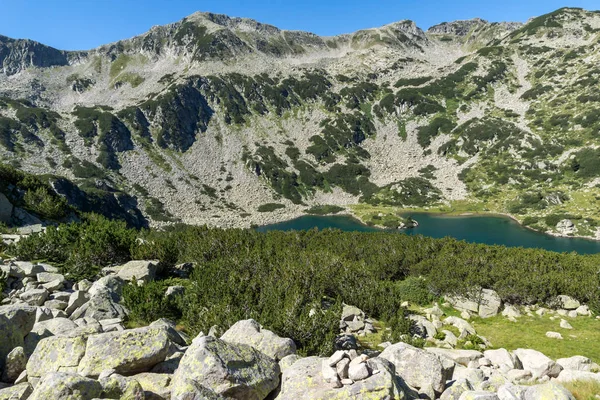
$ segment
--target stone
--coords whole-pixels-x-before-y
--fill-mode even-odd
[[[510,353],[505,349],[501,348],[501,349],[492,350],[488,350],[484,351],[483,355],[492,362],[492,364],[501,368],[505,368],[509,370],[514,369],[520,369],[521,365],[519,361]]]
[[[363,311],[358,308],[354,306],[344,304],[342,312],[341,320],[348,321],[352,321],[356,318],[354,317],[359,317],[360,319],[364,319],[365,315]]]
[[[24,400],[28,399],[33,391],[32,385],[26,382],[25,383],[21,383],[14,386],[9,387],[0,389],[0,400]]]
[[[446,300],[456,309],[460,311],[465,311],[469,312],[478,313],[479,307],[478,301],[476,301],[460,296],[446,296]]]
[[[57,280],[63,283],[65,282],[65,278],[62,274],[49,272],[39,272],[41,273],[37,273],[36,278],[37,281],[42,284],[52,282]]]
[[[337,373],[341,380],[342,379],[346,379],[349,377],[348,374],[349,370],[350,360],[349,358],[344,358],[337,363],[335,367]]]
[[[416,315],[409,315],[409,319],[415,322],[415,327],[421,332],[421,336],[427,338],[433,338],[437,335],[437,330],[434,324],[422,316]]]
[[[544,316],[548,311],[544,308],[539,308],[535,313],[539,316]]]
[[[354,350],[358,349],[358,344],[355,336],[343,334],[336,337],[335,342],[335,349],[338,350]]]
[[[85,279],[76,283],[73,288],[75,291],[79,291],[86,292],[86,293],[90,290],[92,286],[92,282],[86,279]]]
[[[521,313],[517,307],[512,305],[505,305],[503,312],[502,310],[502,315],[508,318],[517,318],[521,317]]]
[[[157,364],[164,361],[168,352],[170,343],[166,329],[158,327],[146,327],[116,332],[103,333],[89,336],[85,354],[79,365],[78,372],[84,376],[97,377],[104,369],[112,369],[121,374],[129,375],[135,373],[148,371]]]
[[[482,289],[481,294],[478,313],[481,318],[489,318],[495,316],[499,313],[502,303],[500,296],[498,295],[496,291],[489,289]]]
[[[455,368],[452,379],[455,380],[459,380],[464,379],[468,380],[471,384],[476,385],[484,381],[486,377],[484,373],[481,369],[475,368],[466,368],[462,367],[460,368]]]
[[[519,359],[524,369],[532,372],[533,378],[539,378],[546,376],[553,378],[557,377],[562,369],[562,367],[540,352],[532,349],[518,349],[513,352]]]
[[[445,336],[443,341],[449,344],[453,347],[455,347],[458,343],[458,339],[454,333],[448,330],[442,330],[442,332]]]
[[[55,319],[46,320],[35,324],[31,331],[32,333],[36,333],[40,334],[47,330],[53,334],[51,335],[60,335],[64,336],[69,335],[75,331],[78,327],[74,322],[66,318],[53,318]]]
[[[368,368],[366,363],[361,363],[354,365],[350,365],[348,371],[348,378],[351,379],[356,382],[356,381],[360,381],[365,379],[369,377],[370,375]]]
[[[49,300],[44,303],[44,307],[46,307],[52,310],[65,310],[68,304],[69,303],[59,300]]]
[[[143,373],[137,374],[131,378],[138,382],[144,392],[146,399],[169,399],[171,390],[170,391],[171,374]]]
[[[26,367],[28,377],[42,377],[47,374],[53,372],[65,372],[76,373],[80,361],[84,355],[86,348],[86,340],[82,337],[76,337],[72,338],[66,337],[55,336],[43,339],[38,343],[28,361]]]
[[[554,382],[550,382],[543,385],[538,385],[529,387],[524,393],[522,399],[525,400],[539,400],[543,399],[562,400],[575,400],[572,394],[566,389],[562,386]]]
[[[282,373],[286,369],[290,367],[297,361],[302,358],[302,357],[296,354],[292,354],[287,356],[283,358],[279,362],[280,369]],[[338,373],[339,375],[339,370],[337,367]],[[348,362],[349,364],[349,359]]]
[[[500,400],[522,400],[526,387],[516,386],[512,384],[508,383],[503,385],[498,389],[497,394]]]
[[[281,400],[343,399],[351,399],[355,400],[370,399],[382,400],[387,399],[400,399],[405,398],[402,383],[394,374],[394,367],[389,361],[376,357],[366,361],[367,366],[371,371],[380,371],[361,381],[344,380],[344,385],[340,388],[334,388],[328,383],[324,381],[321,372],[321,365],[325,358],[313,357],[308,357],[297,361],[282,374],[281,390],[276,399]]]
[[[573,329],[572,325],[567,321],[563,319],[561,319],[560,323],[560,327],[564,329]]]
[[[546,337],[553,339],[557,339],[562,340],[563,338],[561,334],[557,332],[554,332],[550,331],[545,333]]]
[[[183,388],[191,382],[209,389],[218,394],[226,397],[233,396],[246,399],[263,399],[279,385],[279,365],[271,358],[252,347],[244,344],[229,343],[211,336],[203,336],[195,339],[185,353],[172,379],[171,388],[171,398],[181,398]],[[303,360],[295,362],[288,370],[292,368]],[[314,379],[320,379],[320,373]]]
[[[338,375],[335,367],[329,365],[329,360],[322,360],[321,373],[324,381],[331,385],[334,388],[338,388],[342,386],[340,379]]]
[[[348,331],[353,332],[357,332],[365,328],[365,324],[364,321],[359,320],[355,320],[353,321],[346,321],[346,325],[348,329]]]
[[[569,296],[565,295],[558,295],[556,301],[557,303],[559,308],[561,308],[565,310],[575,310],[580,307],[580,302],[575,299]]]
[[[148,326],[155,327],[160,327],[166,330],[170,341],[178,345],[183,346],[187,346],[189,338],[184,333],[177,331],[176,326],[174,322],[164,318],[158,320],[153,322]],[[119,320],[119,324],[123,321]]]
[[[395,366],[396,372],[408,385],[418,389],[430,384],[437,393],[442,393],[445,388],[445,382],[443,368],[441,363],[435,355],[429,352],[409,345],[404,343],[398,343],[384,349],[380,357],[389,361]]]
[[[569,219],[563,219],[557,223],[556,227],[555,227],[558,232],[563,235],[571,235],[578,231],[574,223]]]
[[[44,289],[32,289],[25,292],[20,295],[19,298],[24,301],[28,304],[34,306],[40,306],[44,304],[49,295],[48,289],[42,288]]]
[[[188,379],[172,389],[170,397],[171,400],[224,400],[226,398],[205,387],[201,385],[194,381]]]
[[[579,315],[578,314],[576,310],[571,310],[570,312],[569,310],[567,316],[570,318],[575,318]]]
[[[123,318],[127,316],[128,312],[122,305],[117,302],[120,300],[115,300],[115,297],[113,293],[107,291],[103,291],[91,296],[90,300],[74,311],[70,316],[71,319],[78,319],[84,317],[90,317],[99,320],[118,318]]]
[[[556,379],[557,382],[566,383],[577,381],[593,381],[600,382],[600,374],[587,371],[567,370],[562,370]]]
[[[174,298],[178,296],[182,296],[185,292],[185,287],[183,286],[178,285],[174,286],[169,286],[166,291],[165,293],[165,297],[170,298]]]
[[[189,278],[194,268],[194,263],[182,263],[172,268],[172,274],[176,276],[177,277],[185,279]]]
[[[221,340],[231,343],[246,344],[251,346],[264,353],[277,361],[288,355],[296,353],[296,346],[292,339],[279,337],[271,331],[264,329],[254,320],[250,319],[237,322],[221,336]]]
[[[461,350],[445,349],[430,347],[424,349],[432,353],[446,357],[452,360],[456,363],[464,366],[468,366],[470,362],[479,360],[485,356],[481,352],[474,350]]]
[[[347,356],[345,352],[341,350],[337,350],[333,355],[329,357],[328,361],[328,365],[332,367],[335,367],[338,363],[339,362]]]
[[[89,297],[85,291],[78,290],[72,293],[71,293],[68,299],[68,303],[65,311],[69,316],[77,309],[85,304],[89,299]]]
[[[28,400],[41,400],[54,399],[58,400],[62,399],[67,400],[90,400],[95,398],[99,398],[102,392],[102,387],[99,382],[81,376],[76,374],[60,372],[48,373],[43,377],[35,388]]]
[[[42,287],[47,290],[51,293],[62,289],[64,285],[63,282],[59,281],[60,280],[57,280],[42,284]]]
[[[471,314],[467,311],[462,311],[460,315],[464,320],[470,320],[471,316]]]
[[[125,281],[131,281],[135,278],[138,283],[147,283],[155,280],[158,267],[158,261],[154,260],[134,260],[113,269],[116,271],[118,277]]]
[[[582,305],[575,310],[579,316],[591,316],[591,313],[588,306],[587,305]]]
[[[563,358],[556,360],[556,363],[560,365],[564,370],[589,371],[591,370],[593,365],[592,360],[586,357],[582,356],[575,356],[567,358]]]
[[[2,376],[2,382],[11,383],[15,382],[21,373],[26,369],[27,359],[25,353],[24,348],[19,346],[14,348],[6,357],[5,367]]]
[[[462,393],[475,390],[474,388],[468,380],[463,379],[461,380],[457,380],[452,383],[450,387],[445,390],[440,397],[440,400],[458,400],[462,394]]]
[[[38,273],[45,272],[45,268],[42,265],[38,264],[34,264],[30,262],[15,262],[15,265],[24,272],[25,276],[30,277],[35,277]]]
[[[451,325],[455,327],[460,331],[464,331],[468,334],[476,334],[476,332],[472,325],[466,321],[460,318],[456,317],[447,317],[443,322],[447,325]]]
[[[54,318],[54,316],[51,309],[50,309],[46,307],[37,307],[35,321],[36,323],[46,321]]]
[[[467,392],[463,392],[459,398],[459,400],[499,400],[499,399],[496,393],[492,393],[485,391],[465,391]]]
[[[0,331],[2,334],[2,338],[0,341],[0,371],[4,369],[7,356],[15,347],[24,347],[24,338],[31,330],[34,324],[36,311],[35,307],[16,305],[10,306],[0,306]]]

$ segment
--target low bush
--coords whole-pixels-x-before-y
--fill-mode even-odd
[[[267,204],[260,205],[257,209],[258,212],[271,212],[275,211],[279,209],[285,208],[285,205],[277,203],[265,203]]]

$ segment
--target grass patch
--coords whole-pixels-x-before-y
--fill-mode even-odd
[[[566,389],[570,391],[577,400],[593,400],[597,399],[596,395],[600,393],[600,382],[589,380],[580,380],[572,382],[562,384]]]
[[[543,353],[554,360],[575,355],[582,355],[590,358],[595,362],[600,362],[600,321],[587,317],[580,317],[573,319],[568,319],[569,323],[573,326],[574,330],[567,330],[560,328],[560,316],[552,322],[548,315],[541,317],[536,315],[532,317],[524,316],[514,323],[501,316],[485,319],[473,318],[472,323],[478,334],[490,340],[494,348],[504,348],[508,350],[514,350],[518,348],[533,348]],[[565,340],[549,339],[545,335],[547,331],[560,332]]]

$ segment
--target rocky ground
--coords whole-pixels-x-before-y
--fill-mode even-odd
[[[104,276],[95,282],[70,282],[51,265],[6,260],[0,267],[8,282],[0,308],[0,326],[4,337],[0,344],[0,399],[287,399],[489,399],[574,399],[561,383],[577,380],[600,380],[599,366],[583,356],[552,360],[534,349],[493,349],[493,344],[479,336],[468,320],[474,314],[485,317],[501,313],[501,303],[494,291],[482,291],[476,299],[447,299],[462,312],[462,317],[448,316],[437,305],[413,316],[415,323],[414,335],[432,347],[418,348],[403,342],[379,344],[376,350],[361,346],[360,339],[376,332],[379,324],[355,307],[345,305],[340,322],[340,334],[336,341],[337,351],[328,358],[298,356],[294,342],[263,328],[254,320],[239,321],[219,336],[217,327],[192,339],[178,330],[173,322],[161,318],[145,328],[125,329],[123,322],[129,311],[120,303],[122,287],[135,278],[140,284],[155,279],[157,264],[150,261],[133,261],[123,266],[103,269]],[[556,311],[538,308],[535,313],[554,313],[558,316],[590,317],[589,308],[566,296],[558,296]],[[517,318],[520,312],[533,312],[506,305],[502,312],[507,318]],[[183,287],[170,287],[164,295],[175,296]],[[454,349],[460,343],[471,350]],[[189,266],[182,265],[179,271],[184,274]]]

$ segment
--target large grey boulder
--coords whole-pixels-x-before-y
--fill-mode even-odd
[[[562,309],[567,310],[575,310],[580,307],[580,302],[575,299],[569,296],[565,295],[559,295],[556,300],[557,306]]]
[[[389,361],[395,366],[396,373],[409,385],[418,389],[426,387],[430,385],[436,392],[441,394],[445,388],[444,370],[442,365],[437,356],[429,352],[409,345],[404,343],[397,343],[384,349],[380,357]]]
[[[448,358],[452,360],[456,363],[467,367],[470,362],[479,360],[479,359],[483,358],[483,354],[481,352],[474,350],[465,350],[445,349],[439,348],[429,347],[424,349],[439,356],[443,356]]]
[[[546,376],[553,378],[557,377],[563,368],[541,352],[531,349],[518,349],[513,352],[518,358],[522,364],[524,370],[531,371],[534,378],[539,378]]]
[[[600,374],[587,371],[567,370],[562,370],[556,379],[557,382],[566,383],[576,381],[593,381],[600,382]]]
[[[70,316],[73,312],[86,303],[89,299],[89,295],[83,291],[78,290],[70,294],[65,312]]]
[[[146,260],[134,260],[120,266],[107,268],[104,269],[105,272],[111,272],[116,273],[117,276],[124,281],[131,282],[135,278],[136,282],[141,284],[149,282],[155,279],[158,268],[158,261],[154,260],[150,261]]]
[[[28,399],[33,391],[33,389],[29,383],[25,382],[20,384],[9,387],[8,388],[0,389],[0,400],[24,400]]]
[[[117,332],[103,333],[89,336],[84,356],[79,365],[78,372],[84,376],[95,377],[99,376],[102,371],[113,368],[117,373],[128,375],[135,373],[148,371],[157,364],[165,360],[169,349],[170,343],[168,335],[165,329],[158,327],[145,327]]]
[[[252,319],[237,322],[221,336],[221,340],[231,343],[245,344],[251,346],[264,353],[270,357],[278,361],[288,355],[295,354],[296,350],[296,345],[292,339],[280,337],[271,331],[262,328],[259,323]]]
[[[173,377],[171,385],[172,391],[172,398],[180,399],[182,395],[182,388],[189,385],[189,381],[211,390],[217,394],[227,397],[254,400],[262,400],[279,385],[280,368],[276,361],[248,345],[229,343],[211,336],[203,336],[195,339],[184,355]]]
[[[44,304],[48,297],[49,293],[47,289],[42,288],[40,289],[34,289],[28,290],[21,294],[20,294],[19,298],[28,304],[32,306],[40,306]]]
[[[42,377],[48,373],[53,372],[63,372],[76,373],[79,364],[84,355],[86,347],[86,340],[82,337],[69,338],[69,337],[52,336],[44,339],[39,342],[29,359],[27,363],[27,375],[30,377]]]
[[[171,392],[170,399],[173,400],[225,400],[225,397],[222,396],[190,379],[186,379],[186,380],[178,384],[178,386],[173,388]]]
[[[442,322],[447,325],[449,324],[457,328],[462,333],[463,331],[467,333],[468,334],[476,334],[476,331],[472,325],[463,319],[458,317],[450,316],[452,317],[448,317]]]
[[[566,389],[562,386],[556,383],[552,382],[546,384],[533,386],[527,389],[523,395],[522,400],[543,400],[547,399],[558,400],[575,400],[574,396]]]
[[[505,349],[501,348],[502,349],[491,350],[487,350],[483,353],[485,358],[489,359],[493,365],[498,367],[507,371],[509,370],[518,369],[522,367],[518,359]]]
[[[45,400],[49,399],[60,400],[90,400],[101,397],[102,387],[98,381],[86,378],[76,374],[60,372],[54,372],[46,375],[42,378],[31,395],[28,400]]]
[[[3,193],[0,193],[0,222],[6,224],[10,223],[13,212],[13,205]]]
[[[445,390],[440,397],[440,400],[459,400],[462,393],[474,390],[473,385],[467,380],[463,379],[461,380],[457,380],[452,383],[452,385]]]
[[[446,300],[455,308],[462,311],[467,311],[475,313],[478,313],[479,308],[479,304],[477,300],[468,298],[461,296],[446,296]]]
[[[327,362],[327,359],[316,357],[309,357],[298,360],[284,371],[282,377],[281,390],[276,400],[301,400],[324,399],[372,399],[376,400],[405,398],[402,383],[394,374],[394,366],[389,361],[379,358],[367,359],[367,369],[379,372],[367,378],[339,388],[333,388],[331,384],[325,381],[321,371],[323,362]]]
[[[35,307],[15,305],[16,306],[0,306],[0,331],[2,336],[0,342],[0,372],[4,370],[7,355],[15,348],[24,346],[24,338],[31,330],[35,322],[36,311]]]
[[[118,318],[125,318],[128,314],[128,310],[120,304],[118,302],[110,292],[101,292],[92,296],[89,301],[85,303],[80,307],[73,311],[69,318],[73,320],[81,318],[88,317],[98,320],[102,320]]]
[[[4,371],[2,375],[2,382],[13,383],[26,368],[27,358],[24,351],[23,347],[16,347],[6,356],[6,360],[5,367]]]
[[[556,363],[560,365],[563,369],[567,370],[586,371],[591,371],[593,367],[598,366],[594,364],[591,359],[583,356],[573,356],[573,357],[557,359]]]
[[[502,305],[502,301],[499,295],[494,290],[488,289],[482,289],[481,294],[478,313],[481,318],[489,318],[497,315],[500,310]]]

